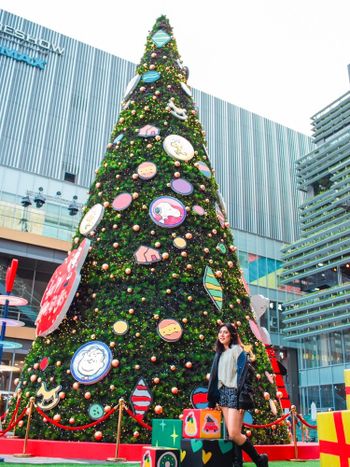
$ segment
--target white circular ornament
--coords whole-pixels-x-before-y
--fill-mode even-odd
[[[123,98],[125,102],[129,97],[134,90],[138,84],[141,78],[141,76],[139,75],[135,75],[129,82],[125,91],[124,98]]]
[[[81,234],[86,236],[87,235],[96,228],[102,219],[104,214],[104,206],[100,204],[96,204],[86,213],[82,220],[80,224],[79,230]]]
[[[88,385],[96,383],[105,377],[111,369],[112,355],[111,351],[107,345],[100,341],[91,341],[84,344],[76,350],[72,358],[70,366],[71,373],[75,380],[83,384]]]
[[[172,134],[166,137],[163,143],[163,147],[166,153],[171,157],[176,160],[189,161],[194,157],[194,149],[191,143],[185,138],[181,136]]]

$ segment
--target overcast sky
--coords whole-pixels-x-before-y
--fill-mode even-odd
[[[350,61],[350,0],[224,0],[106,0],[90,1],[82,0],[0,0],[1,8],[74,38],[124,58],[137,63],[143,54],[146,37],[158,16],[165,13],[171,22],[182,58],[190,70],[190,85],[306,134],[311,134],[310,117],[349,90],[347,66]]]

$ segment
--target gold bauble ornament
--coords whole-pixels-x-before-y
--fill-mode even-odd
[[[154,409],[154,412],[158,415],[163,413],[163,407],[160,405],[156,405]]]

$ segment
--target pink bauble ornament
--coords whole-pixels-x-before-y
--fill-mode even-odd
[[[178,394],[179,391],[177,387],[172,387],[172,388],[171,390],[172,394],[176,395],[174,394]]]
[[[72,424],[76,423],[75,422],[75,418],[73,417],[72,417],[69,419],[69,423]]]
[[[283,397],[283,393],[281,391],[277,391],[276,393],[276,397],[279,399],[281,399]]]
[[[247,437],[251,437],[252,435],[252,434],[251,430],[247,430],[245,433]]]
[[[30,377],[30,381],[33,382],[35,382],[37,379],[37,375],[31,375]]]
[[[94,433],[94,437],[96,441],[100,441],[103,437],[103,433],[101,431],[97,431]]]
[[[91,393],[90,392],[86,392],[84,395],[85,399],[89,400],[90,398],[91,400]]]
[[[153,378],[153,383],[155,384],[159,384],[160,380],[158,377],[154,377],[156,378]]]
[[[157,357],[153,355],[150,359],[151,361],[151,362],[155,363],[157,361]]]
[[[74,382],[72,386],[74,390],[78,390],[80,385],[79,386],[79,382]]]
[[[189,362],[186,362],[185,366],[187,369],[191,369],[193,365],[192,366],[192,362],[188,361]]]
[[[61,392],[59,393],[59,397],[62,401],[66,396],[65,392]]]
[[[118,359],[113,359],[112,362],[112,366],[113,368],[117,368],[118,367],[120,363]]]
[[[270,394],[268,392],[264,392],[264,398],[265,400],[269,400],[270,398]]]
[[[138,431],[134,431],[133,433],[133,437],[136,438],[137,438],[141,435],[140,434]]]
[[[106,263],[105,262],[102,266],[102,270],[106,270],[105,271],[109,269],[109,265]]]
[[[18,422],[18,426],[20,427],[23,427],[24,423],[23,420],[21,420]]]
[[[107,413],[111,410],[111,406],[110,405],[106,405],[104,408],[104,412]]]
[[[53,420],[57,421],[58,423],[61,419],[61,415],[59,414],[55,414],[53,418]]]

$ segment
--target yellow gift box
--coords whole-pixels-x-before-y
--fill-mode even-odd
[[[350,369],[345,369],[344,372],[345,391],[346,395],[346,406],[349,411],[350,409]]]
[[[317,427],[320,451],[320,467],[350,467],[350,410],[346,410],[344,411],[317,413]]]

